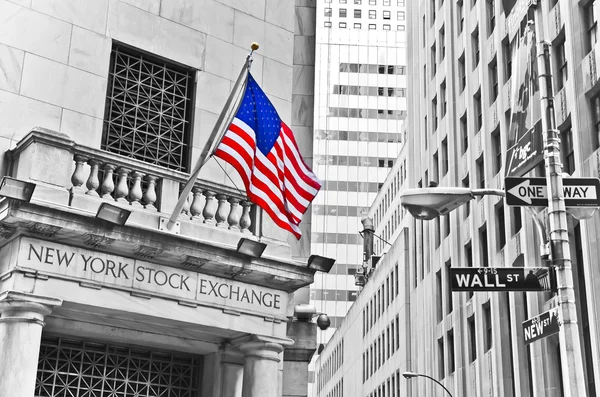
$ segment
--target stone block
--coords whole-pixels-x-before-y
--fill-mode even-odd
[[[295,125],[313,126],[314,102],[314,97],[305,95],[293,95],[292,100],[292,107],[293,111],[292,116],[292,124]]]
[[[86,114],[98,118],[103,117],[107,84],[107,80],[98,76],[30,54],[26,54],[25,58],[21,90],[21,94],[38,100]]]
[[[314,95],[315,70],[314,66],[293,65],[293,94]]]
[[[59,62],[66,63],[68,57],[71,31],[71,25],[48,16],[32,10],[7,1],[0,0],[0,42],[9,46],[48,58]]]
[[[63,109],[60,127],[60,132],[64,133],[70,136],[70,138],[78,144],[99,149],[101,146],[101,141],[103,130],[103,120],[98,118],[93,117],[66,109]]]
[[[234,31],[233,44],[243,48],[249,48],[252,42],[256,42],[262,45],[265,41],[265,24],[261,17],[254,17],[243,12],[239,11],[235,11],[234,22]]]
[[[287,100],[281,99],[278,97],[267,94],[267,95],[275,107],[280,117],[287,125],[291,127],[291,111],[292,111],[291,107],[291,103]]]
[[[213,113],[196,107],[194,115],[193,137],[192,145],[194,149],[192,153],[192,167],[196,159],[199,157],[199,153],[205,145],[213,129],[218,118],[218,113]],[[202,95],[211,95],[207,92],[203,92]]]
[[[108,79],[111,47],[111,40],[107,37],[73,25],[68,65],[103,77]]]
[[[233,39],[234,11],[232,8],[214,0],[203,0],[199,1],[187,0],[164,0],[161,4],[160,11],[161,16],[191,28],[231,43]],[[215,19],[215,15],[220,16]]]
[[[308,364],[303,362],[298,362],[284,361],[283,366],[282,396],[307,396],[308,374]]]
[[[108,19],[107,35],[112,38],[174,61],[199,69],[204,69],[204,58],[206,49],[206,34],[158,16],[117,0],[110,0]]]
[[[163,1],[161,5],[161,0],[122,0],[123,2],[131,5],[154,14],[159,14],[161,10],[161,6],[168,2]]]
[[[275,96],[281,99],[289,101],[292,95],[293,69],[291,65],[287,65],[267,58],[265,58],[263,68],[263,74],[268,77],[264,79],[262,88],[269,97]]]
[[[19,93],[24,57],[24,52],[8,46],[0,44],[0,89],[3,90],[15,93]]]
[[[213,113],[218,114],[223,110],[226,101],[230,93],[232,87],[232,83],[230,80],[204,72],[198,72],[197,90],[196,99],[196,107]]]
[[[224,41],[212,36],[207,36],[206,41],[206,58],[203,71],[234,81],[236,80],[243,65],[245,60],[245,56],[241,59],[233,54],[236,47],[230,43]]]
[[[14,169],[15,178],[19,179],[43,182],[49,185],[53,185],[67,189],[72,186],[71,179],[74,167],[73,157],[71,153],[68,149],[38,143],[27,146],[19,153]]]
[[[293,52],[294,36],[293,32],[277,26],[269,24],[265,24],[265,39],[262,53],[266,57],[282,63],[286,65],[292,65],[293,59]]]
[[[264,19],[266,6],[266,0],[222,0],[221,2],[226,5],[242,12],[250,15],[260,19]]]
[[[304,36],[315,36],[316,28],[316,16],[314,8],[302,7],[296,7],[295,19],[295,23],[294,28],[295,35]]]
[[[51,16],[55,18],[102,34],[105,32],[108,0],[81,1],[79,0],[33,0],[31,8],[35,10]]]
[[[0,121],[0,136],[10,139],[14,144],[27,134],[34,127],[39,126],[54,130],[58,130],[60,126],[61,112],[61,108],[59,107],[5,91],[0,90]]]
[[[293,61],[294,65],[307,65],[314,66],[315,62],[315,36],[294,36],[294,52]]]
[[[265,20],[272,24],[293,32],[295,9],[294,3],[291,1],[267,0],[266,5],[266,11]]]

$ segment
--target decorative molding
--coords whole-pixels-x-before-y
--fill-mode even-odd
[[[96,248],[104,248],[112,244],[115,240],[115,239],[110,238],[103,236],[91,234],[86,234],[84,237],[84,244]]]
[[[155,257],[163,252],[163,248],[159,247],[153,247],[149,246],[141,245],[135,253],[135,255],[141,258],[150,259],[154,259]]]
[[[4,224],[0,224],[0,238],[5,239],[7,239],[13,236],[16,231],[16,228]]]
[[[29,230],[29,231],[37,235],[45,237],[52,237],[59,231],[63,229],[61,227],[44,224],[39,223],[35,222],[31,222],[26,226]]]
[[[197,270],[206,264],[209,261],[206,259],[189,256],[188,255],[186,259],[182,264],[182,266],[193,270]]]

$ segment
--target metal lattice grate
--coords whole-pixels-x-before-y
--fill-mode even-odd
[[[191,117],[193,106],[193,72],[178,67],[119,46],[114,46],[111,56],[111,63],[102,146],[104,150],[130,157],[178,171],[187,171]]]
[[[129,347],[117,346],[59,338],[43,338],[39,357],[35,395],[42,397],[190,397],[198,395],[199,386],[197,381],[200,361],[198,357],[134,349]]]

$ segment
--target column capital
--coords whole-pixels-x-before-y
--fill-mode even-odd
[[[236,347],[243,352],[244,357],[256,357],[279,362],[280,360],[278,356],[283,350],[285,346],[290,346],[295,343],[292,339],[261,335],[251,334],[253,335],[246,335],[235,339],[231,341],[232,345]]]
[[[0,322],[34,322],[44,326],[43,318],[52,312],[53,308],[62,305],[61,299],[44,296],[23,292],[9,290],[0,293]]]

